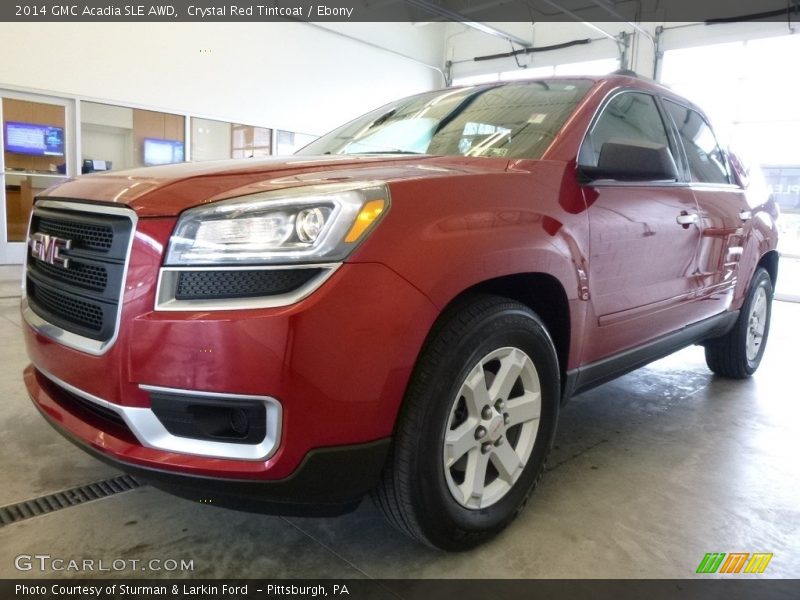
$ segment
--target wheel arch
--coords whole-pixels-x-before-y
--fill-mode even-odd
[[[500,276],[479,282],[463,290],[454,296],[439,314],[444,315],[466,298],[475,294],[488,294],[517,301],[534,311],[544,323],[554,344],[558,361],[562,390],[566,379],[566,371],[570,352],[571,334],[571,320],[568,296],[562,284],[555,276],[542,272],[528,272]]]
[[[757,267],[761,267],[766,270],[770,277],[773,288],[774,289],[776,285],[778,273],[779,257],[778,251],[773,249],[763,254],[757,263]]]

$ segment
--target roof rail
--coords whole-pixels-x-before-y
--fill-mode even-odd
[[[640,78],[642,77],[633,70],[629,69],[618,69],[611,73],[611,75],[616,75],[627,76],[635,78]]]

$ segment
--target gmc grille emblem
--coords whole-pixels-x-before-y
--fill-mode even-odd
[[[60,256],[61,250],[69,250],[72,244],[72,240],[67,240],[38,232],[31,235],[29,242],[32,256],[37,259],[46,263],[66,269],[69,267],[69,258]]]

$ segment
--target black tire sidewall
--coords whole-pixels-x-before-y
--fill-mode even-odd
[[[457,344],[446,352],[434,373],[434,380],[427,394],[426,414],[419,437],[419,445],[414,472],[418,474],[416,485],[418,502],[417,515],[435,545],[443,547],[457,539],[457,549],[474,546],[506,526],[524,504],[542,470],[554,437],[558,415],[560,382],[557,362],[551,341],[543,325],[533,313],[521,307],[496,311],[475,324]],[[463,507],[452,497],[445,478],[443,459],[443,444],[445,431],[453,401],[467,375],[486,354],[503,347],[515,347],[524,351],[532,360],[536,368],[542,393],[541,415],[535,444],[522,474],[509,492],[500,500],[488,508],[475,510]]]

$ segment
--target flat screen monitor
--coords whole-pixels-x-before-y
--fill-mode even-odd
[[[143,161],[145,165],[150,166],[160,165],[183,162],[184,158],[184,145],[182,141],[150,138],[144,139],[144,154]]]
[[[81,173],[85,174],[106,171],[110,171],[112,168],[112,162],[106,160],[84,159],[82,164]]]
[[[4,131],[5,148],[6,152],[38,156],[64,156],[64,128],[43,124],[6,121]]]

